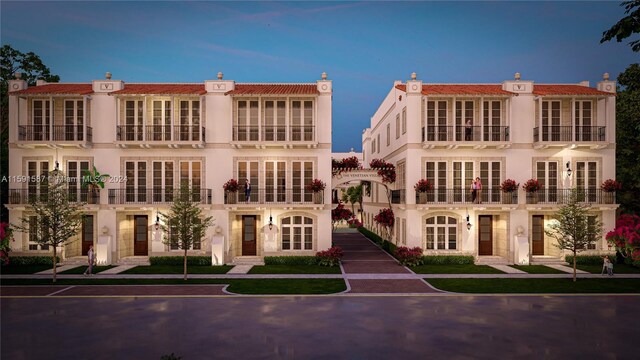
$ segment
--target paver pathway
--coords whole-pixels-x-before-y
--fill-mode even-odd
[[[501,271],[505,273],[512,274],[526,274],[526,272],[509,266],[507,265],[497,265],[489,264],[489,266],[496,269]]]
[[[227,272],[227,274],[235,275],[237,274],[239,275],[244,274],[248,274],[248,273],[251,269],[254,266],[252,265],[235,265],[232,269]]]
[[[562,265],[545,265],[547,266],[564,272],[573,274],[573,268],[568,266]],[[588,272],[582,270],[576,269],[576,273],[579,274],[587,274]]]
[[[69,264],[71,265],[67,265],[59,266],[57,268],[57,274],[61,273],[61,272],[65,271],[82,266],[83,265],[77,264]],[[49,275],[53,274],[53,269],[49,269],[36,273],[37,274]]]
[[[105,275],[118,274],[130,269],[134,267],[136,267],[136,265],[121,265],[114,267],[101,272],[100,274]]]
[[[359,233],[333,233],[333,243],[343,249],[342,267],[345,273],[345,279],[348,283],[350,288],[349,293],[423,293],[438,292],[419,279],[384,279],[385,275],[394,274],[413,276],[411,271],[399,264],[397,260]],[[369,276],[353,276],[357,274],[372,274]]]

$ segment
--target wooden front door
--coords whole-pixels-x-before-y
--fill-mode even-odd
[[[256,255],[257,242],[256,239],[256,215],[243,215],[242,218],[242,255],[247,256]]]
[[[134,256],[148,256],[148,216],[144,215],[135,215],[134,218]]]
[[[493,255],[492,227],[492,215],[479,215],[479,228],[478,230],[479,234],[478,238],[479,246],[479,255]]]
[[[532,218],[532,255],[544,255],[544,215],[534,215]]]
[[[93,219],[93,215],[84,215],[82,223],[82,255],[87,255],[90,246],[93,245],[94,233]]]

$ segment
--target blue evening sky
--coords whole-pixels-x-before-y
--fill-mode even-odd
[[[521,71],[523,78],[541,82],[575,83],[588,79],[594,85],[606,71],[614,78],[638,57],[625,42],[599,44],[601,33],[625,15],[617,2],[260,2],[17,2],[1,1],[1,42],[24,52],[33,51],[65,82],[86,82],[103,77],[106,71],[127,82],[201,82],[222,71],[226,78],[242,82],[315,82],[325,70],[334,85],[333,110],[333,151],[361,150],[361,130],[368,126],[371,117],[395,80],[406,80],[414,70],[424,82],[501,82]]]

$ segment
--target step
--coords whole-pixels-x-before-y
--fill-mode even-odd
[[[511,263],[506,259],[501,257],[495,256],[484,256],[480,257],[477,257],[475,263],[477,265],[507,265]]]
[[[231,264],[234,265],[245,265],[258,266],[265,265],[263,258],[256,256],[241,256],[243,257],[238,257],[234,258]]]
[[[86,265],[88,264],[88,260],[87,256],[77,256],[73,257],[70,257],[65,259],[62,263],[62,264],[67,265]]]
[[[117,265],[150,265],[149,258],[146,256],[134,256],[130,257],[124,257],[120,259],[117,261]]]
[[[227,272],[227,274],[232,274],[230,275],[237,274],[247,274],[253,266],[254,265],[237,265]]]
[[[560,258],[556,257],[546,256],[539,256],[541,257],[535,256],[537,257],[532,257],[531,261],[531,265],[569,265],[569,264]]]

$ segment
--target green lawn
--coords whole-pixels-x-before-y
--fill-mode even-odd
[[[317,265],[267,265],[265,266],[255,266],[250,269],[249,274],[342,274],[339,266],[330,267]]]
[[[83,274],[89,266],[81,266],[61,272],[57,273],[59,274]],[[112,268],[116,266],[108,265],[106,266],[94,266],[92,270],[93,275],[101,272]]]
[[[613,270],[614,276],[616,273],[623,274],[629,274],[640,273],[640,268],[631,266],[626,264],[614,264]],[[576,268],[580,270],[586,271],[590,273],[600,274],[602,270],[602,265],[576,265]]]
[[[229,284],[228,291],[240,294],[329,294],[346,291],[346,283],[341,279],[190,279],[186,281],[181,279],[103,279],[92,277],[93,278],[71,279],[58,279],[55,285],[148,285],[171,284]],[[2,279],[1,285],[51,285],[52,281],[49,279]]]
[[[24,265],[14,266],[10,265],[8,266],[4,266],[0,267],[0,274],[33,274],[42,271],[47,270],[52,268],[52,266],[46,265]]]
[[[537,278],[521,279],[505,278],[483,279],[426,279],[430,284],[439,289],[447,291],[462,293],[640,293],[640,279],[619,279],[615,278],[593,279],[578,279],[575,283],[569,278],[541,279]]]
[[[153,266],[137,266],[121,273],[122,274],[183,274],[184,270],[182,265],[178,266],[168,265],[155,265]],[[196,265],[187,267],[188,274],[225,274],[234,266],[221,265],[223,266],[197,266]]]
[[[532,274],[564,274],[565,272],[556,269],[543,265],[509,265],[512,267],[519,270]]]
[[[416,273],[421,274],[501,274],[505,273],[501,271],[486,265],[476,265],[469,264],[465,265],[421,265],[409,268]]]

